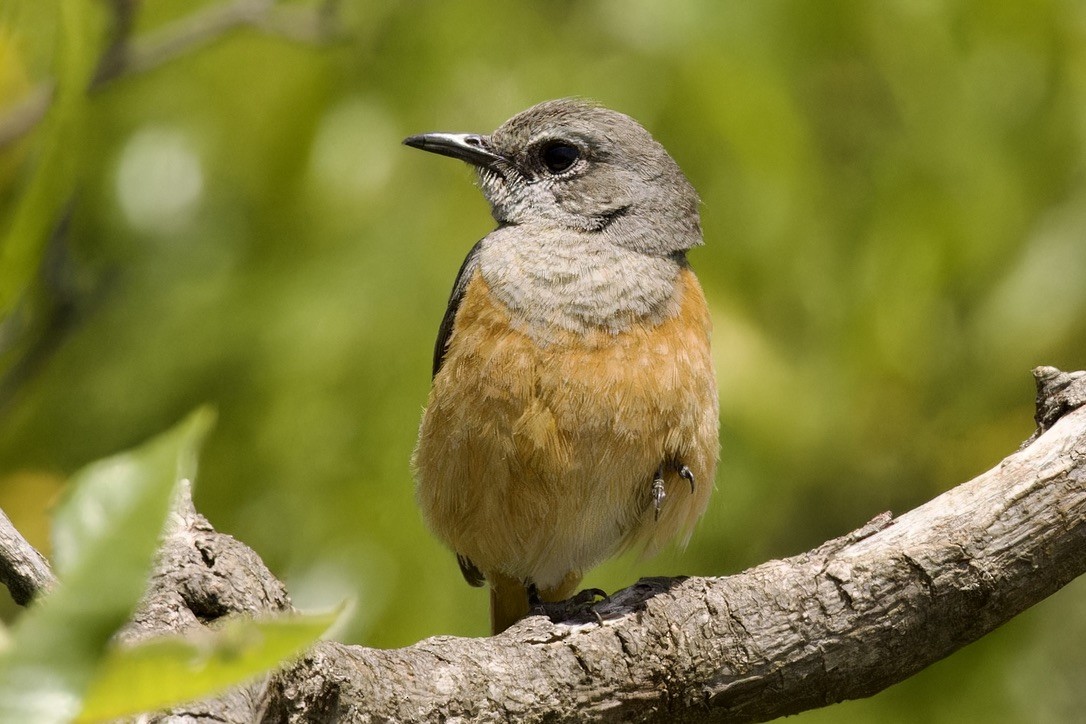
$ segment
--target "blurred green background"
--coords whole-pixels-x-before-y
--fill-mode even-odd
[[[702,195],[706,246],[690,255],[712,305],[721,400],[723,456],[712,506],[686,551],[609,562],[584,583],[615,590],[646,574],[726,574],[854,530],[882,510],[905,511],[998,462],[1032,432],[1032,366],[1086,367],[1086,5],[1080,2],[680,2],[381,2],[301,3],[61,0],[0,0],[0,110],[0,137],[17,103],[55,82],[49,114],[0,148],[0,504],[35,543],[47,549],[47,514],[72,469],[164,430],[203,401],[215,404],[221,418],[205,452],[195,502],[216,526],[255,548],[303,607],[325,607],[352,596],[357,611],[342,640],[390,648],[436,634],[481,635],[486,631],[486,593],[465,586],[453,558],[427,533],[415,508],[408,462],[429,384],[432,344],[454,275],[468,248],[494,225],[465,165],[401,147],[403,136],[428,130],[488,131],[535,101],[570,95],[588,96],[638,118],[670,150]],[[1079,581],[979,643],[872,699],[805,714],[799,721],[1073,721],[1086,712],[1086,585]],[[153,58],[160,40],[208,37],[155,68],[133,68],[87,92],[88,81],[116,29],[114,8],[135,10],[130,38]],[[209,20],[224,8],[251,7],[256,23],[220,34]]]

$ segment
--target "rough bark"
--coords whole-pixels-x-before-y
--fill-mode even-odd
[[[896,519],[886,512],[858,530],[801,555],[773,561],[725,578],[644,579],[588,612],[549,611],[551,616],[532,616],[498,637],[477,639],[437,637],[391,652],[326,642],[271,677],[219,699],[186,706],[161,716],[161,720],[305,722],[330,721],[758,721],[875,693],[955,651],[1040,601],[1086,569],[1086,373],[1037,369],[1039,435],[994,468]],[[282,610],[290,607],[283,590],[251,550],[212,529],[195,511],[183,509],[163,548],[151,590],[127,635],[191,628],[228,612]]]

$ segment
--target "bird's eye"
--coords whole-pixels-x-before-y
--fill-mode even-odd
[[[543,147],[540,154],[544,166],[552,173],[561,173],[569,169],[580,157],[580,152],[578,148],[567,143],[559,142],[554,142]]]

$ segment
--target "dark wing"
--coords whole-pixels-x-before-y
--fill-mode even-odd
[[[450,336],[453,331],[455,317],[465,290],[471,277],[477,266],[477,256],[485,238],[475,244],[466,257],[457,275],[448,303],[446,311],[440,325],[434,350],[432,374],[435,378],[445,358]]]
[[[457,554],[457,560],[463,576],[468,584],[474,587],[482,587],[485,583],[485,577],[479,569],[471,560],[461,554]]]

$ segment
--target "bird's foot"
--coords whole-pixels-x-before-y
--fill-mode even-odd
[[[680,477],[687,480],[690,485],[691,493],[695,492],[695,477],[690,468],[680,462],[676,461],[676,470]]]
[[[536,591],[534,603],[532,599],[532,588],[529,587],[529,600],[532,614],[546,615],[553,623],[581,623],[594,620],[599,623],[603,624],[603,618],[595,607],[609,600],[608,594],[603,590],[596,588],[584,589],[566,600],[555,602],[547,602],[540,600]]]
[[[654,519],[658,521],[662,505],[667,495],[664,478],[665,467],[669,465],[675,470],[680,477],[688,481],[692,494],[696,491],[695,476],[689,467],[677,459],[673,459],[669,463],[663,464],[655,471],[650,490],[654,511]]]
[[[662,503],[666,497],[666,491],[664,486],[663,471],[662,465],[656,472],[651,487],[651,492],[654,508],[654,519],[658,520]]]
[[[528,603],[529,607],[533,609],[542,604],[543,602],[541,598],[536,584],[528,581],[525,585],[526,589]]]

